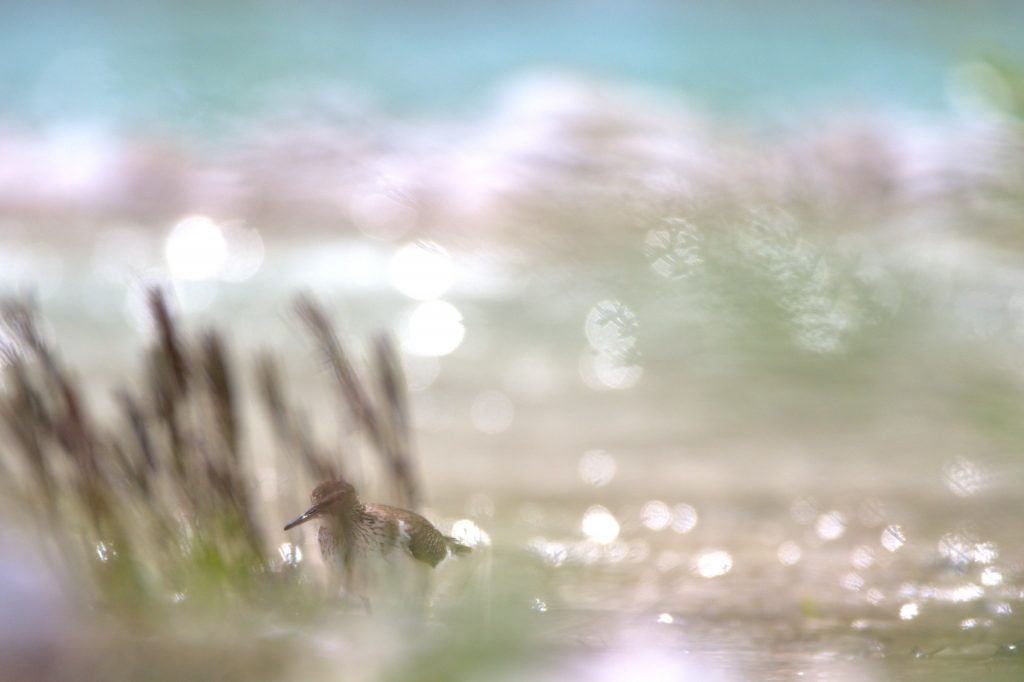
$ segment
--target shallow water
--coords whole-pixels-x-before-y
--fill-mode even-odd
[[[995,415],[1013,390],[981,373],[989,390],[964,383],[977,380],[970,350],[930,349],[957,378],[930,375],[933,356],[863,361],[782,349],[784,364],[743,347],[719,346],[679,355],[682,340],[708,343],[678,329],[685,324],[660,315],[658,294],[632,295],[635,310],[654,311],[625,322],[644,343],[640,377],[613,372],[604,379],[630,385],[611,389],[589,370],[588,316],[594,304],[587,295],[546,308],[547,288],[531,295],[528,281],[514,297],[449,297],[465,313],[466,339],[446,357],[410,359],[420,467],[427,484],[428,515],[446,529],[466,518],[488,533],[493,547],[480,547],[468,569],[509,584],[508,575],[487,573],[492,561],[512,561],[516,599],[546,655],[523,657],[518,664],[555,678],[567,669],[591,679],[621,679],[631,669],[650,679],[959,679],[982,670],[985,679],[1016,679],[1021,673],[1024,545],[1019,540],[1021,464],[1003,424],[961,410],[965,401],[993,400]],[[226,324],[235,343],[252,351],[270,346],[293,353],[292,374],[305,382],[304,400],[316,413],[332,388],[288,317],[287,294],[263,283],[256,302],[234,293],[197,316]],[[56,294],[43,301],[59,338],[85,372],[97,372],[113,384],[144,334],[101,345],[112,327],[130,329],[122,309],[83,316]],[[354,335],[402,316],[410,304],[388,292],[345,292],[337,316]],[[275,495],[303,484],[273,470],[260,474],[271,526],[295,507]],[[345,653],[315,649],[308,658],[313,669],[331,669]],[[613,270],[594,280],[638,282],[657,273]],[[441,568],[441,590],[459,590],[459,569]],[[320,414],[319,434],[328,438],[336,431],[331,414]],[[364,489],[372,500],[375,477],[365,460]],[[309,247],[288,245],[288,263]],[[273,268],[274,239],[268,239],[266,267]],[[307,561],[316,564],[314,543],[305,543]]]

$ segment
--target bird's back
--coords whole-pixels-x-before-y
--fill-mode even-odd
[[[410,553],[413,558],[433,567],[449,556],[449,549],[458,553],[463,553],[469,549],[441,533],[423,516],[411,511],[387,505],[370,503],[363,505],[367,514],[385,519],[394,524],[397,544]]]

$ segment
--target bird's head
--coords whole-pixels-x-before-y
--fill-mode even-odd
[[[318,484],[311,494],[311,505],[309,509],[286,525],[283,530],[289,530],[316,517],[339,515],[347,512],[359,504],[354,487],[345,480],[333,480]]]

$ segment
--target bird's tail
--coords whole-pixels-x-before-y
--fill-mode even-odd
[[[472,551],[471,547],[450,536],[445,536],[446,543],[452,555],[460,556],[468,554]]]

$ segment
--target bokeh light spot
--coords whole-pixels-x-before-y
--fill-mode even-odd
[[[489,534],[481,528],[473,521],[469,519],[460,519],[453,524],[451,534],[458,541],[470,547],[476,547],[480,545],[490,545],[491,542]]]
[[[301,548],[296,544],[285,542],[278,547],[278,552],[284,564],[291,566],[295,566],[299,564],[303,561],[303,554]]]
[[[697,511],[692,505],[681,503],[674,506],[672,510],[672,518],[671,525],[673,530],[677,533],[684,534],[689,532],[695,528],[698,523],[699,517]]]
[[[584,514],[581,527],[584,535],[590,540],[599,544],[606,545],[611,543],[619,536],[620,526],[616,518],[603,506],[596,505],[589,508]]]
[[[634,312],[620,301],[612,299],[598,302],[589,311],[585,321],[584,330],[589,346],[600,354],[622,356],[635,348],[637,341],[638,321]]]
[[[719,577],[726,574],[732,570],[733,566],[733,559],[730,553],[722,550],[706,551],[698,556],[694,563],[694,570],[701,576],[707,578]]]
[[[550,542],[543,538],[535,538],[528,543],[528,548],[540,557],[544,564],[551,567],[557,567],[562,565],[568,557],[568,551],[565,545],[559,542]]]
[[[579,366],[579,373],[585,385],[594,390],[620,390],[633,388],[643,375],[643,368],[639,365],[630,363],[616,355],[600,352],[595,352],[589,349],[581,355]]]
[[[615,477],[617,468],[616,461],[612,455],[602,450],[595,449],[587,452],[579,459],[578,472],[580,477],[585,483],[597,487],[605,486]]]
[[[987,476],[981,467],[968,459],[961,457],[946,465],[943,470],[943,479],[946,486],[951,492],[960,497],[968,497],[976,494],[984,488],[987,482]]]
[[[173,278],[188,280],[202,280],[217,276],[226,263],[228,255],[228,246],[221,228],[210,219],[204,216],[188,216],[174,225],[165,242],[165,256],[168,269]]]
[[[794,541],[785,541],[778,546],[777,553],[777,557],[780,563],[786,566],[792,566],[799,562],[802,556],[802,550]]]
[[[1000,585],[1003,581],[1003,575],[996,567],[988,566],[982,570],[980,578],[983,585],[988,586],[995,586]]]
[[[859,569],[866,569],[873,565],[875,561],[875,553],[873,549],[866,545],[858,545],[851,553],[850,561],[852,565]]]
[[[644,251],[650,262],[651,267],[657,274],[669,279],[676,279],[688,276],[704,261],[700,249],[702,235],[696,227],[683,218],[673,217],[665,220],[661,226],[648,232],[644,241]]]
[[[842,536],[846,530],[846,521],[844,515],[837,511],[833,510],[819,516],[815,523],[815,531],[818,536],[824,540],[835,540]]]
[[[652,530],[659,531],[668,527],[672,519],[672,512],[667,504],[659,500],[651,500],[644,505],[641,511],[641,518],[643,525]]]
[[[443,248],[431,242],[422,241],[403,246],[392,258],[389,271],[391,280],[396,288],[408,297],[418,300],[427,300],[441,297],[447,292],[454,280],[454,270],[450,256]]]
[[[854,572],[851,572],[844,575],[841,580],[841,584],[843,588],[849,591],[859,591],[865,586],[865,581],[862,576]]]
[[[906,540],[903,530],[899,525],[889,525],[881,532],[880,541],[884,549],[890,552],[896,552],[905,544]]]
[[[435,300],[419,304],[408,317],[404,326],[402,338],[402,347],[411,354],[422,356],[443,356],[451,353],[461,344],[465,335],[465,329],[462,316],[455,306],[445,301]]]
[[[918,616],[920,612],[920,606],[916,603],[906,603],[901,606],[899,612],[899,616],[901,620],[912,620]]]

